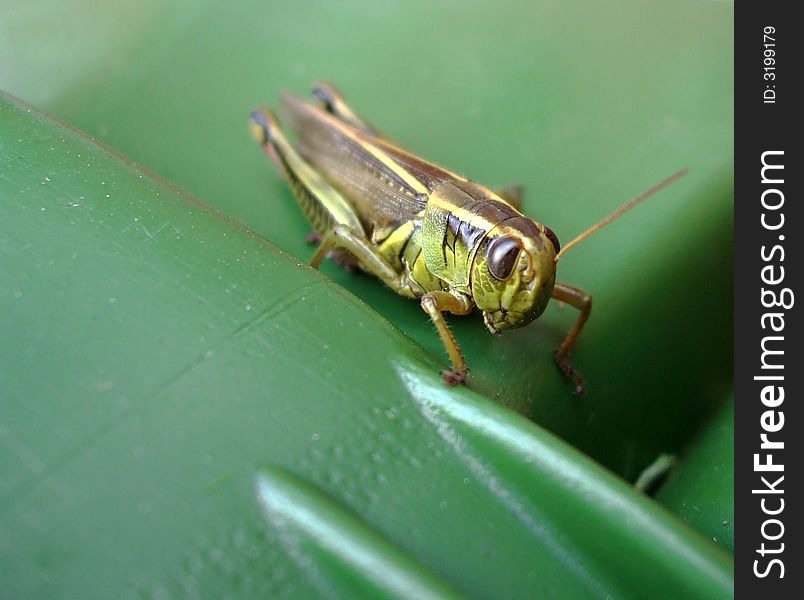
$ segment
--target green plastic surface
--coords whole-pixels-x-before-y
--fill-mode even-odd
[[[630,481],[662,452],[681,455],[678,478],[670,480],[659,498],[711,538],[710,524],[729,511],[726,483],[705,490],[680,471],[701,446],[685,447],[731,393],[731,161],[732,145],[731,6],[719,3],[503,3],[464,5],[329,3],[278,4],[145,1],[101,4],[86,2],[0,9],[0,85],[98,138],[252,229],[257,236],[59,126],[4,100],[0,125],[0,437],[0,574],[18,597],[89,595],[351,595],[358,589],[381,591],[353,557],[375,552],[392,579],[474,597],[647,595],[708,597],[731,594],[731,558],[658,506],[515,412],[520,412]],[[308,228],[280,178],[247,134],[246,117],[253,104],[274,103],[280,88],[303,92],[320,77],[334,80],[360,112],[412,150],[491,185],[516,180],[526,185],[525,211],[552,227],[563,241],[679,167],[690,166],[691,175],[565,257],[558,276],[595,294],[594,314],[573,356],[590,387],[587,399],[574,398],[550,358],[574,314],[555,306],[528,328],[499,337],[488,336],[479,318],[451,319],[473,372],[469,389],[445,390],[437,382],[446,358],[423,312],[370,279],[327,265],[319,275],[306,268]],[[311,508],[353,553],[338,556],[288,510],[286,539],[273,530],[262,484]],[[716,453],[730,443],[722,430],[703,452]],[[707,459],[729,471],[732,458],[723,452]],[[691,519],[683,507],[695,505],[706,515]],[[730,536],[714,536],[729,550]]]
[[[657,499],[679,515],[683,520],[710,537],[733,553],[734,543],[734,400],[726,404],[682,456],[678,467],[657,494]]]

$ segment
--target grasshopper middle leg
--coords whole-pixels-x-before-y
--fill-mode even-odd
[[[407,283],[407,276],[399,274],[392,269],[362,232],[358,232],[343,224],[336,226],[324,236],[310,262],[312,268],[318,268],[322,260],[333,250],[345,250],[367,271],[381,280],[394,291],[403,296],[412,297],[412,292]]]

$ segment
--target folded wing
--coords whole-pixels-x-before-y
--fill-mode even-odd
[[[330,183],[339,190],[354,207],[366,225],[384,226],[403,222],[420,216],[426,205],[429,194],[444,181],[465,180],[465,178],[415,156],[391,143],[345,124],[332,115],[286,91],[281,98],[284,112],[298,139],[298,151]]]

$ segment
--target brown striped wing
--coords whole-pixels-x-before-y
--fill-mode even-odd
[[[286,91],[281,98],[284,112],[297,136],[299,153],[331,184],[338,189],[354,207],[363,221],[373,227],[400,223],[420,216],[426,205],[430,193],[445,181],[466,179],[413,155],[393,144],[345,124],[332,115]]]

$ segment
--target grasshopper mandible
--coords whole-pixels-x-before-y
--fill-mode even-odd
[[[556,365],[574,382],[576,394],[584,395],[586,384],[567,358],[591,312],[592,296],[576,287],[556,282],[556,263],[569,248],[686,173],[684,168],[625,205],[562,248],[552,230],[520,213],[521,197],[515,188],[498,192],[418,157],[396,145],[350,108],[338,90],[329,83],[315,85],[313,105],[286,91],[280,96],[284,111],[299,141],[294,145],[288,141],[270,108],[251,112],[251,131],[286,178],[301,208],[321,242],[309,263],[315,268],[330,254],[379,278],[397,294],[418,300],[433,322],[451,360],[452,368],[442,373],[445,382],[452,385],[466,382],[467,366],[459,346],[442,314],[466,315],[479,308],[489,331],[495,335],[506,329],[523,327],[541,315],[551,298],[572,306],[580,313],[555,353]]]

